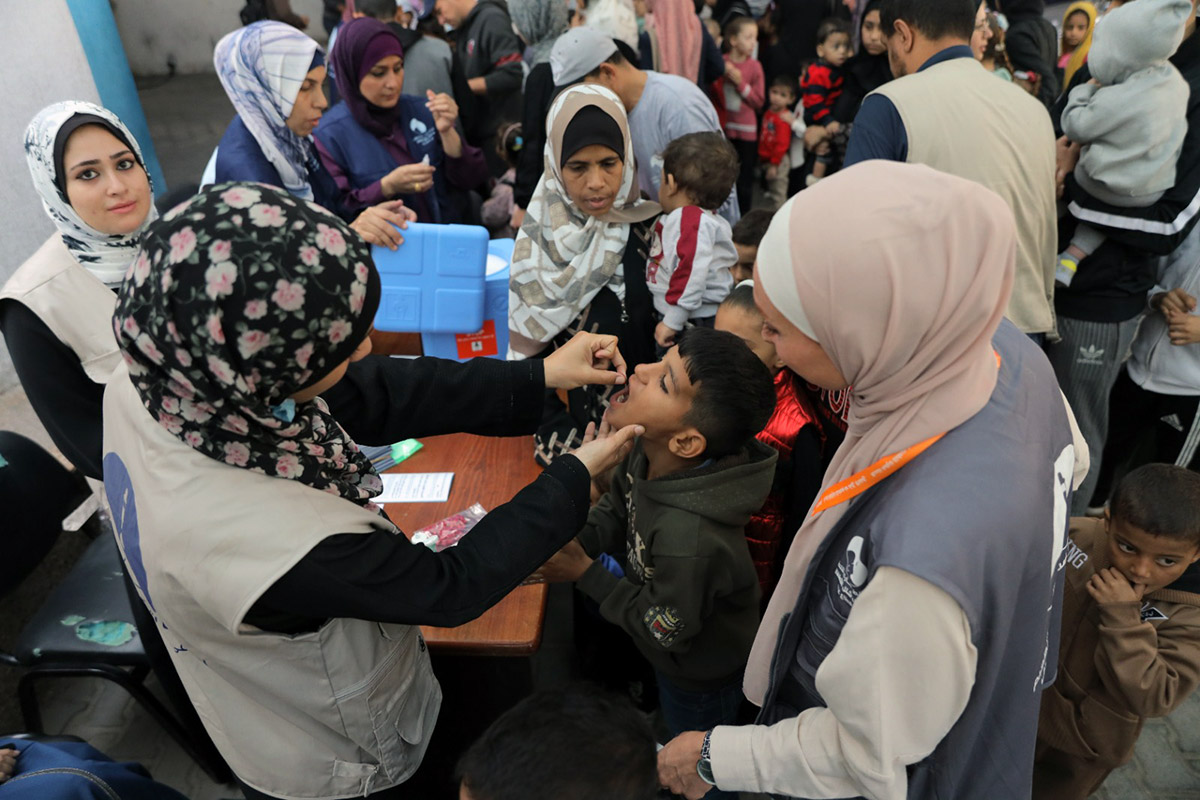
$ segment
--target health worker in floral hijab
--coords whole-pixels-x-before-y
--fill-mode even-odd
[[[369,247],[332,213],[282,190],[256,183],[212,186],[150,227],[122,288],[112,325],[125,358],[105,399],[105,481],[123,556],[172,648],[183,683],[249,797],[390,797],[415,779],[442,697],[416,625],[459,626],[483,613],[575,535],[587,518],[590,479],[623,459],[639,429],[634,425],[559,460],[509,502],[491,511],[457,547],[440,553],[407,542],[373,502],[382,482],[354,442],[377,444],[458,431],[507,436],[533,433],[546,389],[571,389],[588,382],[622,383],[626,369],[614,337],[582,333],[545,361],[398,359],[369,356],[369,335],[381,288]]]

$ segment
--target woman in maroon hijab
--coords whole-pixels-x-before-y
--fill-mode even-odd
[[[425,98],[401,94],[404,64],[403,49],[398,37],[385,23],[362,17],[343,25],[330,58],[343,102],[329,112],[314,133],[320,158],[343,192],[342,201],[349,207],[374,205],[385,200],[401,198],[423,222],[464,222],[462,197],[488,178],[483,152],[465,142],[457,127],[458,107],[450,95],[427,92]]]

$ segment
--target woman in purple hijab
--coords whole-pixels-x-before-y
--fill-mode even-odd
[[[360,18],[343,25],[330,56],[342,102],[328,113],[314,134],[320,159],[341,190],[347,207],[370,206],[386,200],[399,199],[416,212],[419,222],[464,222],[460,204],[454,201],[454,189],[460,198],[487,180],[487,169],[482,151],[466,143],[457,129],[458,108],[452,96],[430,92],[422,97],[401,94],[404,63],[401,41],[386,24],[370,18]]]

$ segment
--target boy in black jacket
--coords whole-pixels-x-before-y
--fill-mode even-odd
[[[743,526],[761,506],[772,485],[777,452],[754,440],[773,412],[775,397],[770,372],[738,337],[727,332],[692,327],[659,363],[639,365],[625,390],[614,396],[605,421],[615,428],[636,422],[646,429],[630,456],[614,473],[610,491],[596,504],[578,537],[541,568],[542,575],[550,581],[577,581],[579,590],[598,603],[602,617],[623,629],[656,671],[663,716],[671,735],[733,722],[740,703],[742,674],[759,622],[759,583],[743,534]]]

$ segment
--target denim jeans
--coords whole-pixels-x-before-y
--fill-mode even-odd
[[[660,709],[672,738],[686,731],[706,731],[718,725],[736,723],[742,696],[742,682],[740,678],[722,688],[706,691],[688,691],[673,684],[667,677],[656,671],[658,685]],[[734,800],[739,793],[713,790],[704,796],[706,800]]]

